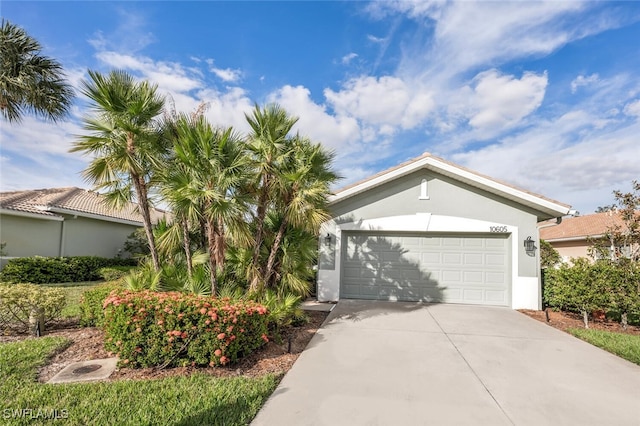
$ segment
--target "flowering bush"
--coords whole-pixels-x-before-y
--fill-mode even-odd
[[[267,342],[267,308],[253,301],[233,301],[227,298],[221,299],[173,292],[131,291],[113,291],[104,302],[105,314],[106,348],[119,356],[121,365],[136,367],[202,365],[216,366],[234,362],[241,357],[249,354]]]

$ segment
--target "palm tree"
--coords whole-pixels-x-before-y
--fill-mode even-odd
[[[273,201],[274,190],[280,183],[280,173],[282,165],[291,148],[288,134],[299,118],[290,116],[283,108],[276,104],[271,104],[262,109],[256,105],[251,116],[246,114],[244,115],[252,130],[248,137],[248,147],[253,159],[254,180],[252,186],[249,190],[255,195],[255,239],[252,262],[252,269],[251,290],[256,292],[264,283],[264,269],[260,264],[260,253],[263,247],[265,228],[265,219],[270,205]]]
[[[0,110],[3,117],[10,122],[20,122],[24,112],[28,111],[55,122],[68,114],[74,94],[70,85],[66,83],[60,63],[41,54],[41,46],[37,40],[27,34],[25,30],[11,23],[3,18],[0,30]]]
[[[171,172],[166,174],[163,183],[163,189],[174,209],[180,216],[193,223],[203,222],[209,257],[209,268],[212,294],[216,294],[217,277],[224,269],[227,241],[229,237],[239,239],[247,236],[243,230],[246,226],[245,216],[247,210],[246,195],[236,189],[246,185],[248,158],[239,137],[231,128],[225,129],[213,128],[203,115],[187,117],[183,115],[176,120],[176,137],[174,144],[175,165],[171,167]]]
[[[93,115],[83,118],[83,127],[89,134],[78,137],[70,152],[82,152],[95,156],[82,175],[97,188],[107,190],[107,198],[114,207],[119,207],[135,198],[142,216],[146,235],[149,243],[153,265],[156,271],[160,270],[150,211],[149,191],[153,185],[154,172],[163,162],[167,149],[161,142],[155,119],[162,112],[165,98],[157,94],[157,86],[144,81],[136,82],[132,76],[122,71],[112,71],[107,75],[89,70],[90,81],[82,81],[82,93],[90,99]]]
[[[276,271],[276,259],[287,230],[291,227],[315,236],[322,223],[329,219],[330,215],[327,209],[327,197],[330,193],[330,186],[339,179],[338,175],[330,169],[334,154],[325,150],[320,144],[314,144],[307,139],[296,136],[291,141],[292,148],[282,165],[280,176],[280,184],[274,188],[274,206],[280,217],[280,223],[271,246],[264,273],[264,281],[267,286],[275,286],[274,278]]]

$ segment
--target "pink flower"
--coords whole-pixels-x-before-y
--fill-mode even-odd
[[[163,320],[159,320],[157,323],[159,325],[161,325],[165,322]]]
[[[220,340],[221,340],[225,339],[226,335],[225,333],[222,333],[218,334],[217,338]]]
[[[217,349],[214,351],[214,355],[218,357],[220,357],[222,353],[223,352],[219,349]]]
[[[222,356],[220,359],[220,363],[224,365],[225,364],[228,362],[228,358],[226,356]]]
[[[262,340],[266,341],[264,342],[269,342],[269,338],[263,333],[261,336]]]
[[[205,314],[207,314],[207,309],[205,308],[201,308],[199,312],[204,315]]]

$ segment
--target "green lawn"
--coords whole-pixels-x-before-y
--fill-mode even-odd
[[[581,339],[593,345],[601,348],[636,364],[640,365],[640,336],[592,329],[569,329],[568,332]]]
[[[45,286],[59,288],[63,290],[66,296],[66,305],[61,314],[61,318],[79,318],[81,313],[80,306],[81,298],[84,292],[96,286],[104,283],[104,281],[91,281],[87,282],[68,283],[48,284]]]
[[[13,425],[51,423],[46,417],[65,417],[64,424],[80,425],[245,425],[249,423],[277,385],[278,377],[271,375],[255,378],[215,378],[203,374],[154,380],[50,385],[35,382],[38,366],[42,365],[50,354],[65,347],[68,343],[64,338],[44,337],[20,342],[0,344],[0,417],[3,423]]]

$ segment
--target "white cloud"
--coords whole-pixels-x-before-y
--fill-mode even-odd
[[[218,68],[211,68],[211,71],[222,80],[225,82],[236,82],[241,78],[242,74],[240,70],[236,70],[228,68],[224,69]]]
[[[598,130],[593,124],[599,117],[586,111],[574,110],[552,120],[541,120],[537,125],[515,135],[503,139],[496,143],[473,151],[451,155],[451,159],[472,169],[572,205],[584,213],[592,212],[597,206],[611,203],[611,191],[624,186],[637,177],[637,160],[640,156],[640,146],[636,140],[640,127],[638,122],[613,130]]]
[[[360,139],[360,131],[357,121],[353,118],[343,114],[332,115],[327,112],[325,106],[317,104],[311,99],[309,90],[302,86],[291,86],[287,85],[270,94],[269,101],[278,103],[292,114],[298,116],[299,120],[296,126],[300,133],[308,136],[312,139],[332,149],[339,149],[345,153],[357,150]]]
[[[179,63],[163,61],[155,61],[150,58],[142,56],[136,56],[110,51],[101,51],[96,54],[97,58],[106,65],[114,68],[139,72],[141,77],[149,80],[157,84],[162,91],[173,92],[185,92],[202,87],[203,83],[196,74],[190,71]]]
[[[571,83],[571,92],[575,94],[579,87],[588,86],[599,81],[599,74],[595,73],[588,76],[580,75],[574,79]]]
[[[68,152],[71,147],[76,135],[81,134],[82,130],[74,121],[62,121],[58,123],[46,122],[32,116],[25,116],[20,124],[4,124],[0,129],[0,134],[2,159],[0,165],[0,191],[34,188],[44,188],[54,186],[87,186],[81,181],[80,172],[86,165],[86,161],[80,154]]]
[[[103,31],[99,30],[94,33],[93,38],[88,40],[89,44],[93,46],[97,51],[111,50],[130,53],[132,54],[140,51],[156,41],[155,36],[150,32],[146,30],[147,22],[143,14],[134,12],[119,7],[115,10],[118,23],[114,30],[105,35]]]
[[[341,58],[341,62],[343,65],[347,65],[354,59],[358,57],[358,54],[352,52],[346,55]]]
[[[388,76],[378,77],[364,76],[352,79],[345,83],[342,89],[336,92],[330,89],[325,89],[324,94],[328,102],[338,115],[352,116],[367,124],[379,127],[386,125],[410,129],[414,127],[427,117],[434,107],[434,103],[429,92],[407,83],[398,77]]]
[[[253,108],[253,103],[244,89],[237,87],[232,87],[223,92],[210,88],[204,89],[197,92],[195,98],[200,102],[205,102],[209,105],[206,114],[212,124],[224,126],[233,126],[236,131],[243,132],[248,131],[248,125],[245,120],[244,113],[249,113]]]
[[[387,40],[387,38],[383,38],[368,34],[367,37],[368,40],[374,43],[385,43]]]
[[[215,61],[212,59],[207,59],[206,62],[209,66],[209,70],[215,74],[219,78],[225,82],[236,82],[240,80],[242,76],[241,70],[228,68],[220,68],[215,66]]]
[[[640,99],[638,99],[625,105],[624,110],[623,110],[626,115],[630,116],[634,116],[640,118]]]
[[[515,125],[538,108],[542,102],[548,81],[547,74],[538,75],[530,72],[525,72],[519,80],[513,76],[503,75],[494,69],[480,73],[474,79],[472,107],[475,111],[469,120],[469,124],[476,129],[495,131],[502,131]]]

